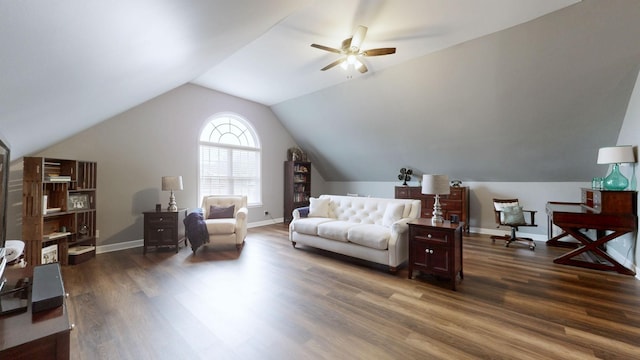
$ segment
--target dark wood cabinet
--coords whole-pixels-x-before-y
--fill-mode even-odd
[[[458,273],[463,279],[462,258],[462,235],[463,223],[452,224],[448,220],[443,223],[433,224],[430,219],[420,218],[409,222],[409,247],[408,276],[410,280],[413,276],[413,271],[418,270],[428,274],[450,279],[452,289],[456,290],[456,282]]]
[[[464,229],[468,234],[469,230],[469,187],[450,187],[450,195],[440,195],[440,202],[444,220],[450,220],[452,215],[457,215],[460,222],[464,223]],[[400,199],[415,199],[421,201],[421,218],[431,218],[432,216],[435,199],[435,195],[426,195],[421,193],[421,187],[403,186],[395,186],[395,198]]]
[[[292,219],[292,213],[294,209],[301,207],[308,206],[311,195],[311,162],[293,161],[285,161],[284,166],[284,212],[283,217],[285,222],[290,222]]]
[[[180,209],[177,211],[152,211],[144,212],[144,237],[143,254],[146,254],[147,248],[151,246],[156,248],[165,246],[174,247],[177,253],[181,245],[185,247],[186,243],[184,220],[186,216],[187,209]]]
[[[23,186],[22,239],[25,243],[25,253],[27,265],[31,267],[50,262],[58,262],[63,265],[74,264],[94,257],[96,245],[96,210],[97,164],[93,162],[39,157],[25,157],[23,161]]]
[[[70,333],[74,326],[70,321],[65,299],[62,306],[39,312],[33,312],[31,301],[28,301],[27,310],[21,313],[0,316],[0,359],[14,360],[47,359],[65,360],[70,358]],[[14,284],[20,279],[33,276],[30,268],[9,269],[5,273],[9,284]]]

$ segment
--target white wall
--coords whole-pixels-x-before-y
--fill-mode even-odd
[[[143,239],[142,212],[154,209],[156,202],[168,206],[169,193],[161,191],[161,177],[165,175],[183,175],[184,191],[175,192],[178,206],[192,208],[201,206],[197,197],[198,153],[197,143],[201,129],[209,117],[220,112],[235,112],[250,121],[260,137],[262,148],[263,206],[249,209],[249,222],[272,222],[271,218],[282,218],[284,169],[283,163],[286,159],[287,149],[296,144],[269,108],[263,105],[193,85],[184,85],[84,131],[33,156],[43,156],[94,161],[98,163],[97,220],[100,236],[98,246]],[[10,207],[13,212],[9,230],[12,237],[19,238],[21,231],[20,227],[21,191],[12,188]],[[21,188],[21,161],[12,164],[12,182]],[[312,173],[313,179],[320,187],[323,179],[316,173]],[[271,217],[264,217],[264,210],[270,211]]]
[[[500,230],[496,229],[492,198],[518,198],[526,209],[537,211],[536,216],[537,227],[521,228],[520,235],[532,237],[537,240],[547,240],[547,217],[545,211],[545,206],[548,201],[581,202],[581,187],[591,186],[590,182],[564,182],[544,183],[522,182],[466,182],[461,185],[470,188],[470,219],[469,223],[471,231],[489,234],[501,234],[508,230],[504,228]],[[361,196],[384,197],[390,198],[394,197],[394,188],[401,185],[401,182],[327,182],[328,193],[339,194],[355,193]],[[418,182],[409,182],[410,186],[418,186]]]

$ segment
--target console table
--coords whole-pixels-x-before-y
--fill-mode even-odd
[[[449,195],[440,195],[440,202],[444,220],[450,220],[452,215],[457,215],[460,222],[464,223],[464,230],[469,233],[469,187],[451,186]],[[395,199],[413,199],[421,201],[421,207],[420,218],[431,218],[435,199],[435,195],[421,194],[421,187],[411,186],[395,186]]]
[[[606,243],[625,234],[633,232],[637,229],[637,191],[618,191],[582,189],[582,203],[547,202],[546,210],[549,220],[549,230],[553,223],[562,229],[562,233],[547,240],[547,245],[573,248],[574,249],[561,256],[554,259],[554,263],[585,267],[600,270],[612,270],[622,274],[635,275],[634,271],[625,267],[610,256],[604,249]],[[596,230],[596,236],[593,240],[581,229],[589,229]],[[561,241],[565,236],[572,236],[580,243]]]
[[[51,310],[33,313],[30,302],[26,312],[0,316],[0,359],[9,359],[13,360],[28,359],[70,359],[70,332],[72,328],[67,311],[66,304]],[[16,283],[18,279],[31,275],[30,270],[24,269],[8,269],[5,273],[8,280],[8,284],[12,285]]]

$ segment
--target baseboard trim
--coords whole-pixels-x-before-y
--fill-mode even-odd
[[[495,229],[477,228],[471,227],[469,232],[476,233],[486,235],[505,235],[510,233],[510,229]],[[517,234],[519,236],[531,238],[535,241],[545,241],[548,239],[546,235],[539,234],[527,233],[522,231],[518,231]]]
[[[144,239],[135,240],[126,242],[122,242],[113,244],[99,245],[96,248],[96,254],[106,253],[110,252],[123,250],[132,248],[143,247],[144,243]],[[283,224],[284,220],[283,218],[273,218],[273,219],[262,221],[249,223],[247,226],[249,228],[257,227],[276,224]]]
[[[142,247],[144,243],[143,239],[124,242],[114,244],[100,245],[96,247],[96,254],[122,250],[133,248]],[[491,229],[470,227],[470,232],[488,235],[503,235],[508,233],[508,231],[497,229]],[[269,220],[249,223],[247,228],[251,228],[276,224],[283,224],[284,220],[282,217]],[[636,275],[636,279],[640,280],[640,267],[628,262],[623,256],[616,252],[617,253],[611,255],[618,261],[624,261],[624,266],[630,268],[635,268]],[[518,232],[519,235],[531,238],[535,241],[545,241],[548,239],[546,235]]]
[[[143,247],[144,242],[143,238],[139,240],[135,240],[126,242],[122,242],[113,244],[101,245],[96,246],[96,254],[104,253],[122,250],[139,247]]]

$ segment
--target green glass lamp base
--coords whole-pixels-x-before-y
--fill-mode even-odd
[[[628,179],[621,174],[619,170],[619,164],[614,164],[613,168],[611,172],[604,180],[603,186],[605,190],[624,190],[628,187],[629,183]]]

